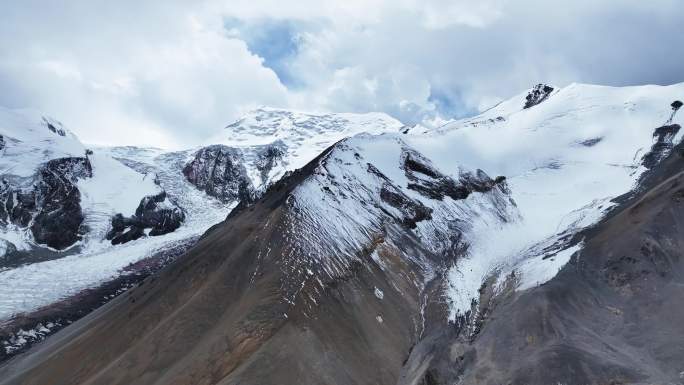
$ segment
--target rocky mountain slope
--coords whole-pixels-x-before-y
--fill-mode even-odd
[[[56,120],[43,117],[35,111],[2,109],[0,113],[0,134],[3,139],[0,151],[0,200],[0,343],[7,343],[5,353],[14,354],[56,330],[44,325],[70,322],[72,311],[65,320],[61,302],[84,296],[98,296],[100,285],[109,288],[113,282],[131,282],[125,275],[138,275],[138,264],[159,266],[149,259],[168,262],[169,258],[190,245],[211,226],[224,220],[232,208],[241,200],[250,201],[260,196],[267,187],[287,172],[308,162],[321,151],[338,140],[364,130],[373,132],[398,131],[402,124],[382,114],[307,114],[271,109],[260,109],[250,113],[218,134],[215,143],[208,146],[173,152],[150,148],[124,147],[87,147]],[[266,138],[248,139],[264,128],[276,136],[270,143]],[[61,309],[51,316],[51,306]],[[102,296],[110,298],[109,289]],[[0,353],[0,360],[9,356]]]
[[[236,207],[224,222],[210,228],[193,248],[164,270],[0,368],[0,383],[215,384],[432,384],[473,383],[497,384],[678,383],[684,358],[677,326],[684,321],[677,289],[681,286],[679,203],[681,171],[681,102],[684,85],[613,88],[575,84],[562,88],[540,85],[473,118],[452,122],[432,132],[419,127],[379,135],[363,134],[335,143],[310,162]],[[240,185],[222,185],[216,175],[252,175],[239,157],[266,143],[251,144],[238,150],[221,147],[173,157],[189,159],[182,171],[207,191],[240,191]],[[142,157],[128,156],[132,168],[150,166]],[[286,114],[277,127],[288,127],[299,120]],[[279,128],[267,135],[282,135]]]

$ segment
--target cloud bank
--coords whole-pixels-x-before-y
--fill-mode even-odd
[[[302,0],[288,4],[273,0],[121,2],[93,1],[39,2],[30,0],[5,4],[0,29],[0,105],[12,108],[35,108],[61,120],[87,142],[102,144],[131,144],[167,147],[182,147],[199,144],[246,111],[261,105],[317,111],[384,111],[408,124],[470,115],[541,81],[563,86],[573,81],[611,85],[668,84],[684,81],[684,48],[679,41],[684,5],[675,0],[622,0],[558,2],[525,0],[411,0],[321,1]]]

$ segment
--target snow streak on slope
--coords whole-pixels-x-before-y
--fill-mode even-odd
[[[290,226],[286,231],[286,238],[292,245],[292,255],[283,256],[283,265],[288,277],[306,277],[305,272],[318,272],[316,276],[328,280],[345,276],[355,262],[365,263],[360,251],[384,244],[397,249],[402,258],[418,267],[416,276],[424,278],[414,283],[420,289],[433,276],[435,267],[454,254],[472,235],[473,229],[487,225],[491,226],[516,219],[518,214],[508,195],[504,182],[495,182],[483,173],[460,170],[452,178],[442,174],[427,159],[403,142],[397,133],[377,136],[364,134],[340,142],[321,161],[313,175],[298,187],[289,199]],[[383,269],[383,263],[377,255],[372,259]],[[407,235],[416,237],[414,242],[405,240]],[[415,187],[422,182],[425,189]],[[294,301],[295,291],[289,301]]]
[[[409,135],[407,142],[429,156],[441,169],[457,172],[456,165],[481,168],[491,174],[506,176],[514,199],[522,216],[522,221],[501,226],[484,226],[472,231],[475,236],[467,257],[456,264],[450,271],[452,318],[469,310],[481,284],[491,275],[503,277],[515,270],[520,281],[520,289],[525,289],[549,280],[568,259],[572,253],[565,249],[571,234],[598,221],[613,204],[610,200],[631,190],[645,169],[641,164],[642,158],[653,146],[655,129],[666,124],[672,113],[671,102],[684,97],[684,84],[665,87],[651,86],[617,88],[574,84],[554,92],[539,105],[523,110],[524,94],[490,109],[478,117],[451,122],[432,135]],[[682,123],[681,116],[675,116],[673,123]],[[673,141],[678,142],[682,136],[681,129]],[[576,246],[569,251],[578,251]]]

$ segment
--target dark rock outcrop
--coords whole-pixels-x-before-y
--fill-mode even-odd
[[[184,167],[183,172],[187,179],[199,189],[220,200],[227,203],[238,201],[250,201],[254,199],[254,188],[249,178],[238,149],[222,145],[213,145],[201,149],[195,154],[195,158]],[[270,161],[265,161],[263,170],[266,170]],[[276,159],[274,154],[270,159]]]
[[[675,101],[671,103],[672,112],[666,124],[671,124],[674,119],[675,116],[684,103],[678,100]]]
[[[52,132],[60,136],[66,136],[66,132],[62,126],[60,122],[43,117],[42,120],[46,127]]]
[[[111,242],[113,245],[122,244],[134,240],[138,239],[145,236],[144,229],[141,227],[135,226],[131,226],[131,227],[121,232],[116,234],[112,237]]]
[[[2,203],[0,206],[0,223],[6,224],[12,223],[21,227],[27,227],[34,215],[36,209],[35,194],[34,189],[23,189],[15,188],[4,178],[0,190],[0,199]]]
[[[408,151],[404,154],[404,166],[405,174],[409,181],[408,188],[432,199],[441,200],[447,197],[457,200],[465,199],[473,192],[485,192],[489,191],[500,183],[505,189],[505,177],[501,176],[493,180],[483,170],[477,170],[476,174],[469,173],[462,173],[457,181],[452,178],[441,173],[434,168],[427,159],[416,153]]]
[[[523,108],[526,109],[530,108],[539,104],[548,98],[548,97],[555,88],[545,84],[538,84],[532,88],[526,97],[526,101]]]
[[[17,251],[16,246],[12,243],[6,240],[2,239],[0,239],[0,262],[3,262],[11,257],[12,254]]]
[[[647,168],[650,169],[654,167],[672,151],[674,145],[673,140],[675,136],[681,128],[679,124],[672,124],[659,127],[654,130],[653,136],[655,140],[650,151],[643,156],[642,161],[642,165]]]
[[[577,142],[577,144],[578,144],[585,147],[592,147],[596,145],[602,141],[603,139],[603,137],[594,137],[596,138],[591,138],[587,139]]]
[[[166,192],[164,191],[156,195],[147,196],[142,199],[133,217],[125,217],[119,213],[112,217],[110,230],[107,234],[106,238],[114,244],[119,244],[140,238],[145,236],[145,229],[151,229],[148,234],[151,236],[163,235],[174,231],[180,226],[185,219],[185,215],[182,209],[168,199]]]
[[[40,244],[45,244],[56,249],[63,249],[73,244],[80,238],[79,233],[80,226],[84,219],[80,204],[80,192],[75,184],[79,178],[87,178],[92,176],[92,168],[88,159],[75,157],[50,160],[40,171],[40,177],[36,187],[36,206],[40,208],[31,225],[31,230],[36,242]]]
[[[29,226],[36,243],[43,244],[55,249],[61,250],[73,244],[80,239],[79,231],[84,218],[80,206],[80,193],[76,185],[79,179],[92,177],[92,167],[87,157],[68,157],[50,160],[38,170],[36,182],[30,187],[21,188],[12,186],[7,180],[3,180],[0,187],[0,223],[11,223],[21,227]]]
[[[405,226],[411,229],[416,227],[417,222],[430,219],[431,218],[432,210],[421,203],[408,197],[399,190],[390,184],[388,184],[381,189],[380,194],[380,198],[391,206],[399,210],[403,214],[403,218],[401,218],[401,223]]]
[[[144,197],[136,210],[135,216],[143,228],[151,228],[150,235],[154,236],[161,235],[172,232],[178,228],[185,219],[185,215],[182,210],[168,199],[166,192],[162,191],[161,193],[153,196]]]
[[[287,147],[282,141],[276,141],[276,142],[262,147],[257,150],[257,155],[256,166],[260,173],[262,181],[267,181],[270,172],[274,166],[281,162],[283,157],[286,153]]]

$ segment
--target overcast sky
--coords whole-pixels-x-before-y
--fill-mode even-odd
[[[384,111],[408,124],[432,119],[467,116],[541,82],[562,86],[575,82],[611,85],[670,84],[684,81],[684,4],[678,0],[565,0],[351,0],[107,1],[103,0],[63,1],[0,0],[0,106],[12,108],[35,108],[62,121],[86,142],[100,144],[132,144],[176,148],[199,144],[245,112],[261,105],[316,111],[360,112]]]

